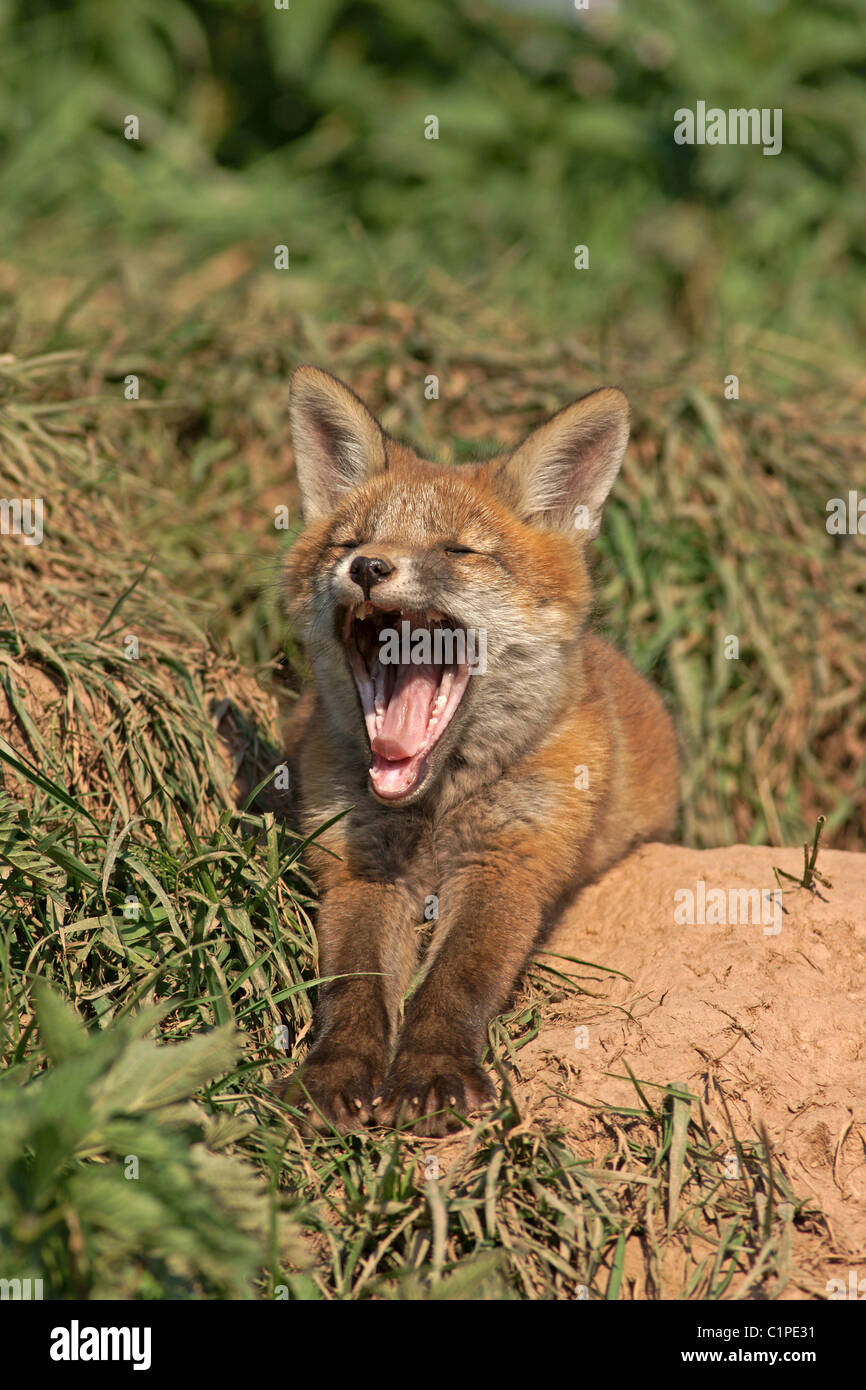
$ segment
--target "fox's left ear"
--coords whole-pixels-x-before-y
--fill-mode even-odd
[[[523,520],[567,531],[577,538],[591,539],[599,533],[603,506],[622,463],[629,435],[629,407],[625,395],[616,388],[600,388],[563,409],[532,433],[500,466],[494,481]]]

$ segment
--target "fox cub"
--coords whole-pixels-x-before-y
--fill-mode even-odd
[[[673,727],[660,698],[621,655],[585,628],[591,597],[586,550],[622,461],[629,432],[628,401],[617,389],[599,389],[561,410],[513,451],[483,463],[438,468],[388,436],[352,391],[324,371],[302,365],[291,378],[291,423],[306,529],[289,554],[285,576],[286,603],[304,638],[316,681],[290,721],[288,756],[299,771],[302,824],[307,834],[338,816],[308,851],[321,896],[317,927],[320,985],[314,1045],[285,1090],[317,1126],[411,1123],[418,1134],[443,1134],[497,1094],[481,1064],[489,1021],[502,1009],[527,959],[573,894],[641,841],[671,834],[677,806],[677,757]],[[419,982],[404,1000],[418,972],[419,927],[434,926]]]

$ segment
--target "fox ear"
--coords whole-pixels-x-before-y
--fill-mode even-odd
[[[622,463],[629,434],[629,407],[625,395],[616,388],[600,388],[563,409],[532,433],[504,463],[498,476],[510,503],[524,520],[563,530],[589,540],[599,533],[602,509]]]
[[[343,495],[386,466],[385,438],[381,427],[357,396],[338,379],[315,367],[304,365],[294,371],[291,378],[290,416],[295,458],[305,521],[309,523],[327,516],[335,509]]]

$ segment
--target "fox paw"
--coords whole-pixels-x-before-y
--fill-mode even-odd
[[[373,1100],[374,1123],[390,1126],[411,1125],[413,1133],[422,1136],[439,1137],[462,1128],[461,1118],[496,1100],[496,1090],[481,1066],[467,1063],[448,1054],[408,1053],[396,1057],[380,1093]]]
[[[322,1132],[334,1127],[341,1131],[356,1129],[367,1125],[374,1115],[372,1105],[374,1093],[381,1082],[381,1072],[370,1059],[354,1054],[342,1054],[318,1058],[313,1052],[281,1088],[282,1100],[301,1111],[305,1124],[314,1130]]]

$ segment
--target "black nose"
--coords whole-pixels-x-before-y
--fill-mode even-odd
[[[365,599],[369,599],[371,588],[391,575],[395,567],[383,558],[360,555],[354,558],[349,569],[350,578],[363,590]]]

